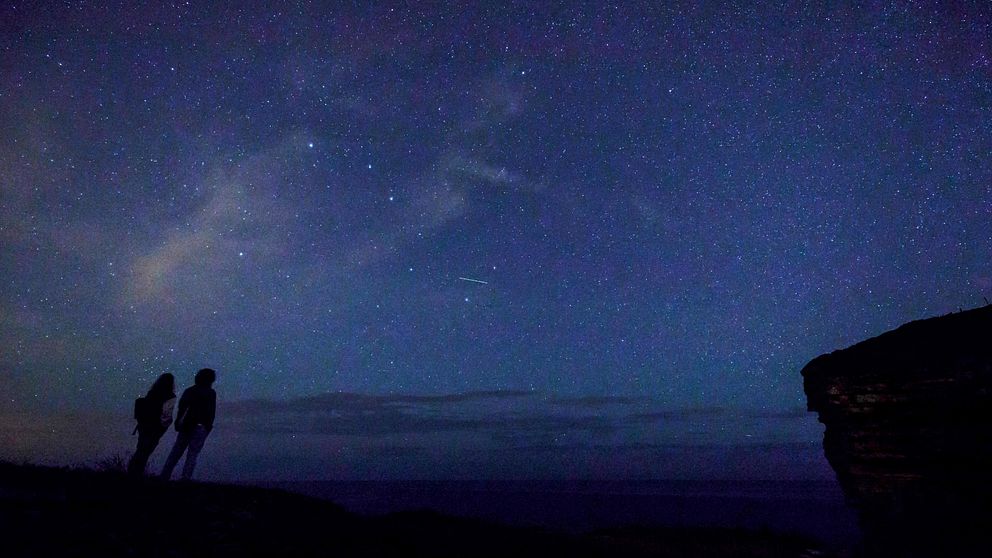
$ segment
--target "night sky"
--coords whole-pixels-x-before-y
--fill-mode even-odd
[[[160,373],[174,372],[182,389],[204,365],[218,370],[219,417],[199,466],[207,478],[831,477],[820,450],[821,426],[806,411],[799,370],[811,358],[919,318],[976,306],[992,294],[992,16],[986,3],[900,3],[837,8],[802,2],[683,3],[435,5],[237,2],[3,4],[0,13],[0,458],[78,463],[132,448],[130,407]]]

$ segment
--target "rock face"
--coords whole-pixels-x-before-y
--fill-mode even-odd
[[[817,357],[802,370],[809,411],[816,411],[825,427],[824,451],[850,503],[859,511],[868,554],[915,556],[974,555],[977,551],[992,557],[992,502],[992,305],[906,324],[897,329],[839,351]]]

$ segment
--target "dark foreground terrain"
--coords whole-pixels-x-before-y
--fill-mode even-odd
[[[729,529],[701,529],[623,528],[576,535],[447,517],[431,512],[412,512],[373,517],[352,514],[330,502],[272,489],[214,484],[134,480],[115,473],[0,464],[0,531],[4,556],[139,556],[143,557],[220,556],[509,556],[732,557],[784,557],[823,556],[811,541],[795,536]]]

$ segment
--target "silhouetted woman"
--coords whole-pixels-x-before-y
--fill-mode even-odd
[[[128,464],[128,473],[137,476],[143,476],[148,459],[158,444],[161,438],[173,421],[173,410],[176,401],[174,376],[170,373],[164,373],[153,384],[144,398],[137,401],[135,407],[135,417],[138,421],[136,429],[139,437],[136,450]]]

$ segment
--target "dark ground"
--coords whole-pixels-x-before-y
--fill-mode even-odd
[[[432,512],[409,512],[369,518],[351,513],[330,502],[277,490],[206,483],[161,482],[153,479],[130,479],[120,474],[79,469],[61,469],[0,463],[0,528],[4,556],[140,556],[144,557],[221,556],[517,556],[715,557],[720,556],[759,557],[822,556],[808,539],[768,532],[709,528],[705,529],[621,528],[576,535],[443,516]]]

